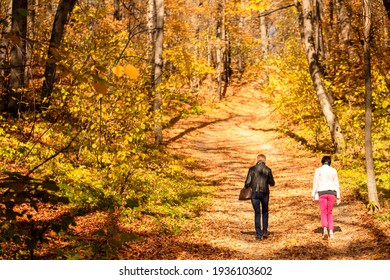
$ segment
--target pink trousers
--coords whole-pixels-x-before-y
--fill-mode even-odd
[[[323,228],[326,227],[330,230],[334,230],[334,222],[332,212],[334,204],[336,200],[336,196],[330,194],[327,194],[319,196],[319,204],[321,212],[321,223]]]

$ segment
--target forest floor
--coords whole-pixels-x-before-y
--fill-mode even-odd
[[[162,218],[141,214],[129,221],[106,211],[88,212],[76,218],[77,225],[71,228],[71,235],[48,234],[46,243],[39,246],[34,257],[40,259],[100,259],[171,260],[249,260],[263,259],[276,260],[361,259],[365,260],[390,259],[390,223],[369,215],[363,202],[341,183],[342,204],[334,208],[335,226],[335,239],[322,240],[318,203],[311,201],[311,190],[314,171],[319,165],[322,154],[317,154],[297,144],[295,140],[277,130],[277,116],[252,83],[229,94],[222,102],[214,103],[207,112],[181,119],[165,132],[165,148],[178,158],[191,158],[185,167],[185,172],[207,189],[213,188],[212,199],[196,215],[185,222],[181,221],[177,231],[161,230],[163,223],[157,223]],[[271,188],[269,218],[269,238],[259,241],[255,239],[254,214],[250,201],[238,201],[238,194],[244,184],[249,166],[255,164],[256,155],[260,153],[267,155],[267,165],[272,168],[276,184]],[[4,247],[2,259],[26,258],[20,246],[10,243],[0,245]],[[62,213],[61,207],[57,210],[48,209],[38,217],[43,220],[49,220]],[[121,238],[130,236],[136,237],[129,242]],[[105,229],[105,235],[96,234],[100,230]],[[331,165],[338,167],[337,161]]]
[[[335,228],[335,239],[322,240],[319,209],[318,203],[311,200],[311,188],[315,168],[319,167],[322,155],[314,153],[299,146],[295,140],[277,131],[276,121],[277,117],[258,91],[250,85],[232,94],[207,113],[182,119],[168,131],[167,146],[172,153],[191,158],[195,161],[188,166],[189,172],[199,180],[215,185],[216,191],[212,204],[204,209],[196,222],[200,226],[197,232],[182,236],[174,249],[160,248],[151,258],[200,259],[283,259],[287,260],[304,259],[363,259],[367,260],[382,259],[390,259],[390,224],[371,217],[367,212],[364,204],[352,195],[351,191],[341,187],[342,203],[334,208]],[[276,185],[271,188],[269,218],[269,238],[259,241],[255,239],[254,222],[254,214],[250,201],[238,201],[238,193],[244,184],[249,166],[254,164],[257,153],[264,153],[267,158],[267,164],[273,171]],[[337,162],[333,165],[337,168]]]

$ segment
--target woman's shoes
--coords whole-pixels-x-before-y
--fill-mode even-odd
[[[326,227],[325,228],[324,226],[323,231],[322,239],[327,240],[329,236],[328,233],[328,231]]]
[[[328,238],[332,239],[336,238],[334,236],[333,230],[329,230],[329,233],[326,227],[324,227],[323,232],[322,239],[327,240]]]

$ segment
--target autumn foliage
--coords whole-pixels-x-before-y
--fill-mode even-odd
[[[293,141],[299,149],[312,154],[333,153],[333,143],[326,123],[315,95],[297,24],[297,8],[289,1],[181,1],[165,0],[163,67],[161,82],[156,89],[150,72],[153,67],[148,26],[148,1],[121,1],[119,6],[100,1],[77,1],[69,16],[61,42],[57,46],[50,45],[54,22],[60,1],[42,1],[17,9],[12,16],[8,7],[18,1],[0,0],[0,259],[108,259],[131,258],[135,259],[176,258],[241,258],[234,249],[221,247],[216,256],[214,245],[201,237],[201,212],[211,206],[215,192],[222,184],[214,178],[202,178],[195,170],[202,170],[190,153],[197,151],[200,140],[186,142],[192,152],[181,154],[170,146],[184,139],[187,134],[209,126],[207,112],[218,112],[222,115],[228,110],[220,110],[245,86],[251,85],[251,105],[265,104],[274,110],[273,128],[268,128]],[[368,204],[364,170],[364,94],[361,1],[330,1],[322,9],[321,29],[323,49],[319,59],[322,77],[334,110],[339,119],[346,142],[346,150],[334,156],[352,201],[362,201],[362,209]],[[390,56],[389,21],[381,1],[374,1],[373,6],[372,64],[373,84],[373,138],[376,178],[380,203],[384,208],[372,218],[372,223],[389,220],[389,168],[388,153],[390,124],[389,65],[387,61]],[[42,92],[47,65],[55,65],[55,79],[52,92],[46,96]],[[287,247],[272,256],[283,259],[293,252],[300,258],[296,243],[284,240]],[[163,144],[156,146],[154,141],[156,118],[163,129]],[[157,112],[152,110],[156,92],[162,92],[162,105]],[[16,29],[19,17],[27,19],[24,32]],[[182,119],[191,122],[178,131],[172,133]],[[181,250],[170,247],[176,243],[192,249]],[[207,220],[203,226],[213,228],[213,221]],[[347,5],[335,10],[335,2]],[[378,258],[384,258],[383,251],[378,250]],[[339,23],[344,16],[348,26]],[[24,82],[16,86],[17,76]]]

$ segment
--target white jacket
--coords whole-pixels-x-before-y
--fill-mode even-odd
[[[328,164],[325,164],[315,170],[315,172],[312,191],[312,197],[314,197],[317,199],[319,191],[323,191],[332,190],[336,191],[336,195],[339,200],[340,198],[340,189],[338,177],[336,169],[327,165]]]

